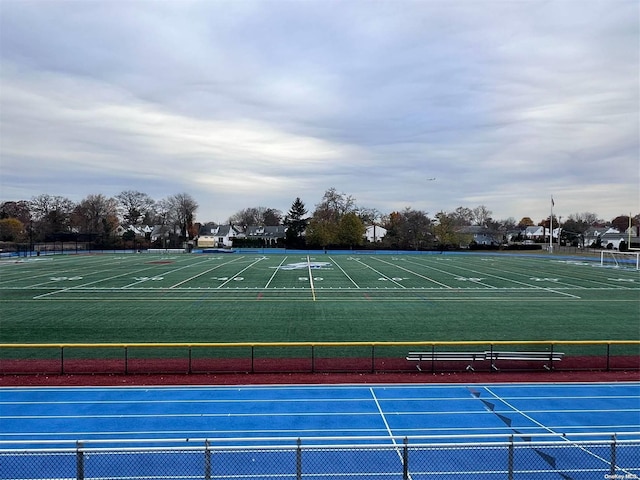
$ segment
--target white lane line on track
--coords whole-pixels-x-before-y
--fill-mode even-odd
[[[510,408],[516,413],[524,417],[533,423],[552,434],[561,435],[561,434],[546,425],[539,422],[521,410],[512,405],[507,401],[495,393],[488,387],[484,387],[485,390],[497,400],[501,402]],[[610,461],[595,453],[582,446],[578,446],[579,449],[608,465],[611,466],[611,462]],[[574,443],[563,435],[562,434],[562,438],[569,443]]]
[[[390,428],[384,413],[372,387],[370,387],[369,390],[374,400],[378,410],[379,414],[382,419],[388,434],[389,435],[399,457],[402,464],[404,464],[403,452],[401,450],[398,446],[396,441]],[[407,478],[410,480],[412,479],[410,473]]]

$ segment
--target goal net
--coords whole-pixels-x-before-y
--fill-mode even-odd
[[[640,251],[627,251],[623,252],[612,250],[602,250],[600,253],[600,265],[605,266],[621,268],[630,268],[640,270]]]

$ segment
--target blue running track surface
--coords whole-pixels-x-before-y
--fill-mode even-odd
[[[119,442],[144,439],[213,439],[239,446],[244,438],[248,447],[253,439],[260,438],[263,445],[286,438],[310,438],[310,443],[333,444],[351,444],[353,436],[386,438],[395,444],[395,438],[438,435],[547,434],[574,434],[637,433],[634,439],[640,438],[640,382],[610,384],[600,383],[451,385],[417,384],[244,386],[101,387],[0,388],[0,448],[8,449],[58,447],[78,441],[112,440],[108,446],[119,446]],[[0,478],[11,478],[8,472],[0,465]],[[385,457],[377,454],[372,456],[372,463]],[[393,462],[399,462],[398,456],[392,452]],[[441,442],[460,440],[444,438]]]

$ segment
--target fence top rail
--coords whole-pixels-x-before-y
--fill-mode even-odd
[[[548,442],[556,443],[603,442],[625,442],[640,443],[640,431],[630,431],[626,432],[579,432],[567,434],[557,433],[531,433],[485,434],[426,435],[404,436],[333,436],[311,437],[258,437],[180,438],[122,439],[54,440],[0,440],[0,451],[7,451],[1,447],[8,445],[22,445],[26,447],[34,445],[68,445],[67,450],[87,449],[93,445],[145,445],[149,448],[167,448],[182,445],[182,449],[189,447],[228,448],[232,443],[235,448],[255,448],[257,444],[269,443],[271,447],[278,445],[289,447],[301,444],[306,446],[343,447],[347,444],[363,446],[380,445],[389,446],[389,442],[396,446],[406,441],[413,445],[432,445],[436,442],[450,444],[469,444],[509,442],[524,439],[530,442],[536,439],[535,443]],[[157,447],[148,447],[148,445],[162,445]]]
[[[0,343],[0,348],[180,348],[203,347],[219,348],[226,347],[326,347],[353,347],[358,346],[375,347],[379,346],[390,347],[398,346],[417,347],[469,346],[474,345],[490,346],[509,345],[545,345],[549,346],[560,345],[640,345],[640,339],[633,340],[525,340],[473,341],[417,341],[413,342],[407,341],[396,342],[392,341],[368,342],[361,341],[357,342],[249,342],[243,343],[227,342],[210,343],[204,342],[169,342],[159,343],[149,342],[127,343]]]
[[[57,448],[0,448],[0,456],[14,453],[25,454],[76,453],[97,453],[102,452],[111,453],[172,452],[202,452],[206,450],[213,451],[251,451],[255,450],[286,451],[293,451],[299,448],[306,450],[345,450],[364,449],[369,450],[376,449],[397,450],[405,445],[410,449],[423,448],[454,449],[473,448],[497,448],[510,446],[531,448],[538,447],[568,446],[576,448],[583,448],[596,445],[611,444],[630,446],[640,449],[640,439],[615,442],[611,439],[574,441],[564,441],[559,439],[554,441],[533,441],[521,442],[514,439],[510,440],[474,442],[442,442],[438,443],[418,442],[409,442],[405,444],[379,443],[349,443],[315,444],[310,443],[281,445],[273,444],[213,446],[209,445],[195,445],[148,447],[143,446],[115,447],[79,447]]]

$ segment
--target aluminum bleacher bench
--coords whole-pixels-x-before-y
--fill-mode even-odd
[[[473,371],[474,369],[473,365],[476,360],[486,360],[486,352],[451,352],[434,351],[430,352],[409,352],[406,358],[407,361],[412,361],[417,362],[416,368],[420,371],[422,371],[422,362],[431,362],[431,370],[434,371],[434,366],[435,362],[451,361],[464,362],[468,363],[466,369]]]
[[[546,351],[485,351],[485,360],[489,360],[491,363],[491,368],[494,370],[499,370],[495,363],[502,360],[507,361],[541,361],[546,362],[543,367],[550,371],[553,367],[553,362],[557,362],[562,360],[564,353],[560,352]]]

